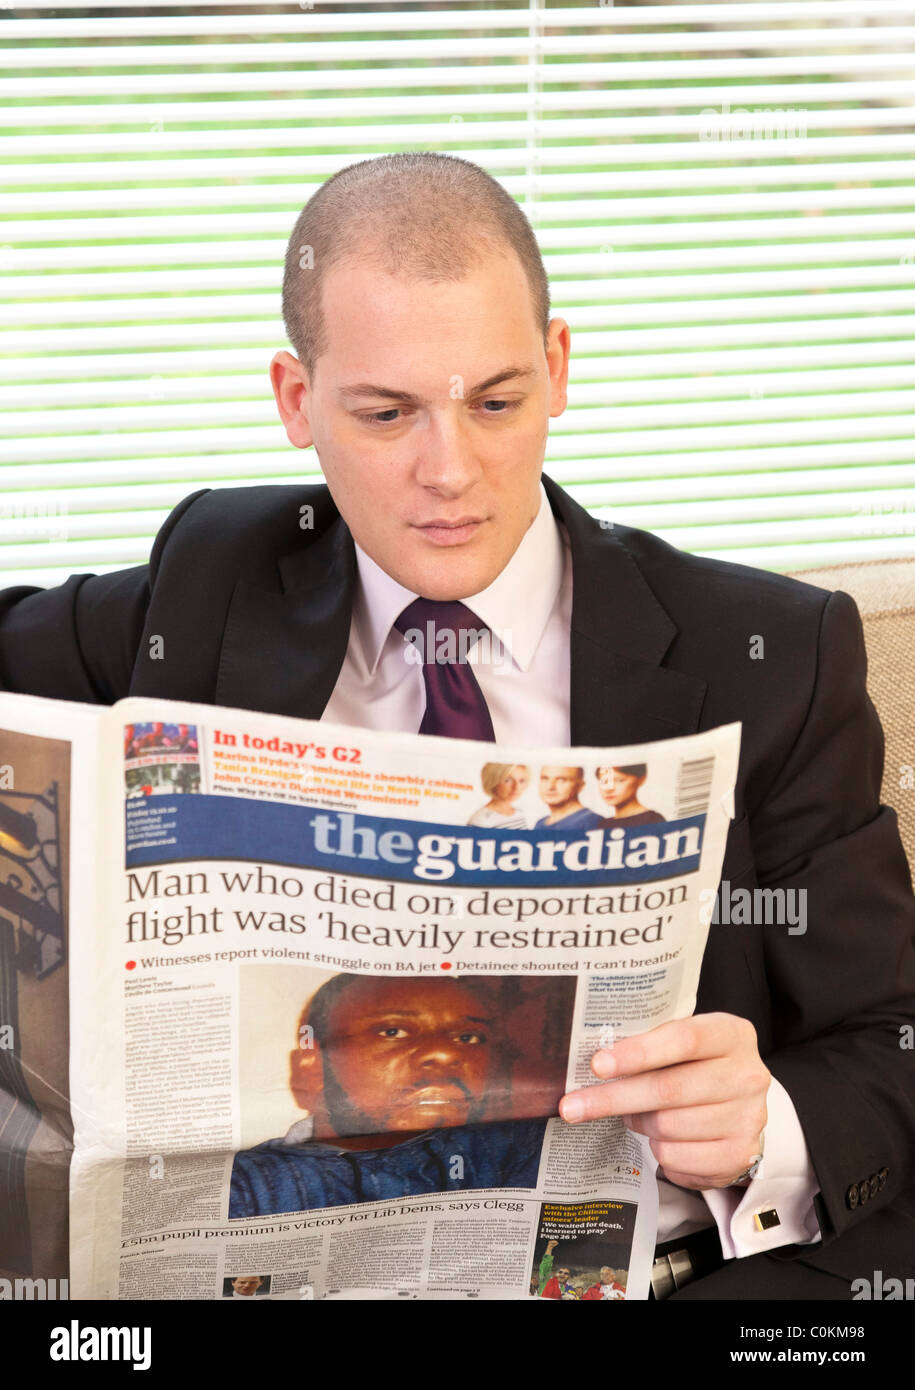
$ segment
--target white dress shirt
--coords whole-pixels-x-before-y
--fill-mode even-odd
[[[570,626],[572,602],[572,556],[564,527],[556,520],[541,484],[539,510],[507,566],[484,591],[461,600],[504,644],[491,661],[479,661],[479,644],[467,656],[490,712],[496,741],[533,746],[570,746]],[[821,1239],[812,1201],[818,1188],[800,1122],[785,1088],[773,1077],[768,1093],[764,1157],[757,1177],[746,1187],[693,1192],[659,1179],[659,1244],[708,1226],[712,1213],[726,1258],[748,1255],[792,1243],[808,1243]],[[322,719],[329,722],[392,731],[418,731],[425,709],[425,688],[421,666],[404,660],[404,639],[392,624],[416,596],[381,569],[357,544],[358,581],[345,660]],[[775,1207],[781,1223],[763,1232],[755,1229],[754,1213]]]

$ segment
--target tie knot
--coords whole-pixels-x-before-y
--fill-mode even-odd
[[[466,661],[468,653],[475,643],[489,628],[461,601],[437,601],[419,597],[407,606],[395,621],[394,626],[415,649],[417,662],[447,664]]]

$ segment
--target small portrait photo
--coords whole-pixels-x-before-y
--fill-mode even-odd
[[[253,1301],[257,1298],[268,1296],[270,1292],[271,1274],[253,1274],[245,1273],[232,1276],[227,1276],[223,1279],[222,1298],[243,1299]]]
[[[489,799],[469,816],[467,824],[484,828],[527,829],[530,824],[527,816],[518,804],[530,784],[530,769],[525,765],[513,765],[488,763],[483,765],[480,775],[481,788]]]
[[[596,770],[597,783],[601,797],[606,807],[606,818],[602,823],[604,827],[620,826],[632,827],[663,822],[666,817],[658,811],[647,807],[640,798],[648,776],[647,764],[640,763],[620,766],[599,766]]]
[[[586,782],[584,767],[558,766],[547,765],[540,769],[538,788],[540,798],[546,808],[546,813],[536,821],[536,829],[561,824],[563,830],[589,830],[601,827],[604,823],[603,817],[583,803],[581,798]]]

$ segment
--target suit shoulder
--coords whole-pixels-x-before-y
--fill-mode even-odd
[[[325,484],[303,484],[257,485],[208,489],[184,500],[174,511],[183,513],[172,534],[185,539],[205,540],[210,544],[242,534],[247,541],[254,537],[286,539],[298,529],[320,532],[339,516]],[[301,526],[307,508],[311,508],[307,526]]]
[[[649,532],[618,525],[615,529],[618,538],[636,562],[660,601],[674,611],[701,612],[708,618],[724,620],[732,614],[744,623],[751,614],[818,624],[833,593],[818,586],[775,572],[739,563],[685,552]]]

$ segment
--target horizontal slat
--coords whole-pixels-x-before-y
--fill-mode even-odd
[[[857,467],[785,470],[773,475],[723,473],[711,476],[686,475],[570,483],[577,501],[590,509],[623,507],[662,508],[682,504],[727,506],[733,498],[769,508],[785,515],[824,515],[840,507],[846,512],[870,508],[898,510],[903,501],[915,508],[915,461],[904,464]],[[7,475],[18,472],[10,467],[1,471],[5,499],[0,506],[0,537],[23,540],[49,537],[69,520],[89,517],[84,535],[92,534],[91,519],[106,513],[128,514],[150,510],[170,510],[185,497],[202,488],[231,482],[232,486],[286,484],[308,481],[292,455],[286,472],[251,475],[230,480],[219,474],[216,460],[209,476],[186,471],[171,481],[122,481],[110,486],[54,486],[46,480],[44,496],[34,496],[34,480],[21,493],[10,487]],[[801,510],[781,512],[782,499],[787,507],[797,505]],[[313,480],[323,480],[317,470]]]
[[[850,260],[912,253],[912,239],[898,242],[889,238],[915,229],[915,213],[830,214],[825,217],[769,217],[753,220],[717,222],[637,222],[599,227],[551,227],[538,229],[537,240],[546,255],[552,247],[593,246],[612,239],[614,252],[643,243],[677,242],[677,250],[648,252],[646,256],[667,258],[657,264],[699,264],[715,259],[728,264],[798,260]],[[233,252],[242,260],[284,258],[292,217],[287,213],[215,213],[198,217],[119,218],[115,228],[107,218],[55,218],[44,221],[0,222],[0,266],[29,270],[45,263],[28,257],[61,257],[58,248],[30,247],[26,250],[10,244],[16,242],[65,242],[68,265],[140,264],[145,259],[196,260],[202,252],[200,243],[171,240],[149,243],[142,236],[207,235],[206,250],[223,261]],[[272,226],[285,232],[283,240],[216,240],[217,236],[240,235],[244,230],[267,232]],[[118,231],[124,240],[101,247],[75,246],[80,240],[104,240]],[[708,242],[731,242],[750,239],[759,245],[748,247],[709,246]],[[683,246],[683,242],[702,242],[700,249]],[[779,245],[779,238],[791,238],[791,245]],[[765,228],[766,240],[758,240],[761,227]],[[915,204],[914,189],[906,201]],[[799,245],[805,239],[814,245]]]
[[[821,55],[805,54],[746,58],[722,57],[702,60],[654,61],[627,60],[621,79],[665,85],[673,81],[698,81],[742,78],[751,80],[790,76],[892,73],[906,66],[898,53],[853,53]],[[184,63],[174,56],[175,70],[158,72],[147,69],[133,74],[99,72],[96,58],[104,49],[89,48],[83,66],[92,69],[92,88],[95,95],[123,94],[302,90],[304,67],[206,73],[193,65],[202,60],[196,49]],[[607,82],[607,63],[597,62],[528,63],[486,67],[486,85],[527,81],[546,86],[551,82]],[[447,66],[371,69],[371,86],[375,89],[387,86],[480,86],[480,69],[472,64],[462,67]],[[64,76],[31,74],[28,78],[4,78],[4,97],[50,98],[85,94],[85,75]],[[308,87],[364,90],[367,85],[364,68],[307,70]],[[502,56],[512,56],[508,41],[482,40],[462,56],[491,58],[495,42]],[[453,59],[457,42],[449,39],[428,45],[430,59],[443,52]],[[378,59],[378,45],[365,46],[355,61]],[[593,35],[565,52],[594,51]],[[563,57],[554,40],[544,40],[543,52]],[[405,57],[400,41],[390,44],[392,58]],[[528,56],[529,44],[518,43],[514,49],[515,56]],[[284,46],[283,61],[295,61],[294,46]],[[315,46],[306,45],[309,56],[300,63],[317,62]],[[343,55],[335,51],[326,61],[339,61]],[[209,44],[207,62],[217,62]],[[422,56],[414,45],[410,54],[415,60]],[[120,55],[110,61],[120,64],[126,60]],[[29,66],[34,66],[33,54],[28,52]],[[325,45],[337,51],[338,44]]]
[[[681,422],[674,437],[669,419],[665,429],[615,427],[607,422],[608,412],[581,412],[601,419],[594,433],[582,419],[579,433],[568,433],[558,420],[550,435],[550,454],[555,457],[577,457],[618,453],[663,451],[673,446],[679,449],[749,449],[768,444],[797,444],[835,440],[902,438],[912,436],[915,415],[894,412],[887,403],[871,415],[769,420],[757,418],[735,424],[689,425]],[[157,454],[170,447],[179,455],[202,445],[186,427],[181,429],[159,428],[153,432],[19,437],[9,443],[6,458],[10,464],[59,460],[100,460],[129,453],[135,457]],[[206,447],[222,452],[289,448],[283,426],[277,425],[237,425],[231,428],[212,426],[205,430]],[[608,430],[613,429],[612,441],[608,439]]]
[[[734,25],[752,22],[783,22],[786,18],[810,20],[827,18],[842,22],[861,22],[862,0],[755,0],[754,4],[741,0],[727,0],[726,19]],[[722,22],[723,10],[721,0],[703,4],[681,3],[665,5],[620,4],[604,18],[604,23],[624,25],[715,24]],[[172,0],[144,0],[94,0],[93,9],[130,9],[135,7],[144,11],[161,7]],[[28,7],[33,10],[52,10],[85,9],[85,0],[33,0]],[[915,0],[880,0],[880,13],[884,15],[915,15]],[[227,10],[234,4],[245,7],[244,21],[248,19],[249,0],[195,0],[195,7],[214,5]],[[337,0],[338,7],[387,4],[390,0]],[[536,13],[559,17],[569,12],[559,7],[546,6]],[[400,0],[405,3],[425,4],[427,0]],[[120,22],[120,16],[107,21],[114,27]],[[459,6],[455,6],[455,13],[464,13]],[[369,11],[368,17],[374,22],[375,16]]]
[[[846,267],[851,261],[910,264],[915,258],[915,212],[901,212],[858,219],[820,218],[780,224],[782,236],[793,236],[794,230],[818,233],[816,241],[759,242],[760,225],[769,230],[769,221],[755,224],[756,242],[748,246],[678,246],[672,249],[624,250],[630,229],[610,226],[576,233],[588,247],[610,239],[615,245],[561,255],[543,250],[547,273],[553,276],[599,274],[612,281],[615,294],[617,275],[716,267],[728,269],[766,265],[822,265],[835,261]],[[99,270],[127,266],[225,265],[234,267],[256,261],[283,264],[287,242],[247,239],[239,241],[202,240],[198,242],[128,243],[96,246],[67,245],[66,256],[69,267]],[[6,286],[18,293],[23,285],[46,286],[54,281],[23,279],[25,271],[56,271],[62,251],[57,247],[0,249],[0,270],[16,277],[8,280],[0,273],[0,289]],[[731,224],[722,222],[709,234],[709,223],[703,240],[730,240]],[[862,227],[884,236],[853,240],[850,233]],[[549,240],[564,246],[577,238],[559,231]],[[683,224],[669,227],[672,238],[682,239]],[[655,227],[637,228],[648,239],[654,239]],[[748,239],[753,232],[752,224],[745,224]],[[821,240],[832,234],[837,240]]]
[[[718,487],[720,477],[742,475],[752,487],[775,476],[790,492],[792,479],[825,469],[834,470],[840,487],[842,477],[861,469],[894,468],[912,463],[915,446],[910,438],[884,438],[760,447],[755,440],[752,447],[689,451],[668,448],[663,453],[606,454],[606,438],[599,436],[573,436],[549,441],[547,470],[559,483],[606,485],[609,477],[623,485],[634,480],[640,488],[660,481],[661,486]],[[292,482],[320,476],[315,455],[286,447],[260,452],[251,451],[90,459],[79,466],[79,481],[85,490],[173,481],[187,493],[199,485],[248,485],[276,477]],[[63,495],[73,483],[73,464],[57,461],[0,466],[0,483],[10,498],[28,489],[51,490],[54,496]]]
[[[898,339],[812,344],[783,343],[776,347],[698,351],[673,351],[636,354],[601,355],[614,345],[609,334],[576,334],[573,343],[573,372],[575,381],[637,380],[676,376],[679,380],[695,374],[775,371],[784,374],[798,368],[913,361],[913,349],[910,337],[915,327],[915,318],[901,318],[889,321],[901,335]],[[28,392],[45,393],[47,381],[73,383],[84,401],[90,381],[104,382],[106,386],[136,393],[151,376],[178,387],[183,372],[192,378],[187,389],[212,394],[224,388],[229,373],[250,372],[249,381],[262,383],[273,352],[262,348],[214,349],[206,351],[139,352],[131,355],[108,353],[48,357],[40,361],[20,356],[0,360],[0,381],[22,380]],[[0,388],[0,401],[26,403],[22,385]],[[67,403],[58,390],[54,401]],[[867,324],[868,331],[876,331],[876,325]]]
[[[163,190],[146,187],[156,180],[222,179],[229,182],[219,193],[230,194],[232,179],[286,177],[297,180],[297,199],[300,203],[339,167],[339,154],[314,155],[261,155],[254,157],[138,161],[112,160],[106,162],[56,161],[52,167],[55,184],[130,181],[141,183],[140,190],[123,190],[129,206],[161,206]],[[746,161],[753,158],[810,159],[813,154],[824,157],[894,157],[915,151],[915,132],[893,132],[871,135],[817,136],[815,140],[785,138],[732,141],[636,142],[605,147],[600,154],[605,164],[645,164],[683,161],[692,164],[717,159]],[[458,148],[447,153],[484,164],[513,196],[523,197],[536,191],[538,199],[550,199],[562,194],[600,195],[606,188],[604,172],[563,174],[546,173],[546,166],[565,163],[563,148],[543,146],[537,150],[536,163],[543,166],[533,177],[501,172],[516,167],[520,157],[516,150]],[[0,183],[25,185],[47,181],[49,165],[10,164],[0,166]],[[288,195],[281,185],[264,185],[266,199],[276,186],[278,200]],[[350,162],[376,157],[371,153],[353,153]],[[873,170],[862,166],[861,177],[873,177]],[[406,126],[404,143],[409,145]]]
[[[710,376],[679,376],[661,380],[652,377],[642,380],[607,380],[609,373],[590,363],[587,373],[599,377],[592,385],[582,380],[587,374],[578,368],[568,390],[569,406],[641,401],[645,402],[688,401],[765,396],[775,406],[775,399],[800,394],[805,400],[815,392],[861,392],[860,409],[868,409],[866,395],[873,390],[915,385],[915,366],[911,344],[899,344],[898,351],[903,361],[828,370],[803,369]],[[53,388],[54,413],[51,419],[55,426],[60,422],[62,409],[72,404],[84,407],[127,401],[135,408],[148,401],[176,402],[225,400],[225,407],[231,414],[237,402],[266,395],[266,367],[258,373],[190,378],[150,377],[144,380],[106,381],[90,384],[81,377],[66,385]],[[34,412],[36,425],[47,423],[48,389],[45,383],[0,388],[0,408],[18,408],[27,414],[7,417],[22,424]],[[103,429],[107,422],[102,412],[97,416]],[[137,417],[140,428],[146,418],[141,412]],[[206,407],[219,414],[219,404]],[[85,409],[74,415],[76,419],[85,417]],[[15,422],[9,433],[17,433]]]
[[[307,9],[299,14],[268,13],[236,15],[122,15],[115,19],[82,16],[78,19],[10,20],[4,27],[4,36],[17,43],[33,39],[124,36],[137,37],[207,36],[236,33],[248,38],[256,35],[343,32],[436,30],[458,28],[509,28],[530,23],[530,11],[525,5],[479,10],[450,6],[435,12],[404,9],[387,13],[322,13]],[[760,6],[758,14],[738,13],[753,7],[728,4],[726,8],[719,5],[601,8],[537,6],[536,19],[537,28],[621,27],[634,25],[675,24],[682,31],[672,34],[617,35],[619,41],[639,39],[661,49],[684,39],[695,40],[691,46],[729,46],[723,39],[749,46],[771,35],[772,30],[729,29],[732,24],[822,18],[846,20],[846,26],[826,29],[856,43],[875,31],[862,26],[863,15],[860,3],[847,10],[834,3],[815,6],[805,12],[805,5],[792,2],[790,17],[783,7]],[[778,29],[779,41],[803,44],[815,43],[823,29]],[[690,34],[685,25],[713,23],[720,29]],[[880,5],[884,13],[914,14],[912,7]],[[704,11],[705,19],[684,18],[684,11]],[[662,8],[667,18],[650,15]],[[888,26],[888,32],[895,36],[901,30]]]
[[[810,393],[797,396],[678,401],[670,403],[656,400],[650,405],[575,406],[553,421],[551,432],[558,436],[573,432],[595,432],[738,421],[745,425],[748,438],[758,428],[757,421],[813,418],[822,423],[827,418],[884,412],[889,415],[915,410],[915,391],[900,390],[873,390],[854,395]],[[140,436],[164,422],[191,430],[235,423],[243,427],[273,420],[276,411],[273,399],[264,397],[254,400],[211,400],[204,402],[170,402],[167,406],[139,401],[127,406],[115,406],[23,411],[7,411],[4,418],[5,434],[12,440],[33,435],[48,438],[49,430],[72,438],[94,428],[102,432],[136,431]],[[571,386],[569,395],[572,402],[578,394],[586,397],[601,388]]]
[[[221,296],[181,298],[62,301],[21,305],[0,303],[0,322],[17,325],[16,337],[0,335],[0,351],[34,351],[46,346],[73,344],[77,339],[64,336],[64,329],[49,335],[19,330],[19,323],[115,322],[119,320],[170,319],[180,321],[156,333],[156,326],[111,327],[87,341],[143,345],[153,342],[268,341],[282,331],[279,293],[272,295]],[[915,290],[815,293],[764,297],[601,304],[574,304],[570,287],[553,285],[553,312],[565,318],[573,329],[597,326],[661,323],[673,325],[705,320],[734,321],[753,318],[772,320],[794,317],[804,320],[853,312],[883,314],[915,308]],[[272,311],[272,318],[247,325],[238,322],[193,324],[187,320],[262,315]],[[771,328],[777,339],[789,335],[784,322]],[[563,303],[566,292],[571,302]]]
[[[64,105],[0,107],[0,127],[101,125],[153,123],[160,119],[167,125],[227,121],[235,126],[281,120],[316,122],[353,114],[352,99],[313,96],[306,99],[274,97],[268,100],[203,101],[193,102],[171,101],[157,109],[145,103],[68,102]],[[775,84],[673,87],[665,90],[665,107],[745,107],[751,101],[754,109],[786,105],[805,108],[826,103],[884,103],[912,99],[911,80],[882,77],[873,80]],[[382,98],[360,97],[360,113],[376,128],[397,115],[417,116],[466,111],[477,116],[482,108],[494,112],[529,112],[529,93],[489,92],[470,94],[425,92],[407,95],[387,94]],[[537,106],[539,113],[549,110],[657,108],[658,94],[653,88],[604,87],[602,91],[539,92]],[[352,128],[319,127],[321,143],[348,143],[352,137]],[[308,125],[310,137],[317,127]]]
[[[701,143],[743,144],[744,132],[777,145],[782,138],[808,138],[814,130],[856,130],[861,124],[861,110],[774,110],[764,108],[747,114],[706,112],[673,115],[607,116],[567,123],[573,128],[559,130],[557,121],[479,121],[466,128],[452,123],[436,125],[387,125],[359,131],[359,143],[387,144],[408,137],[411,144],[472,138],[482,144],[491,141],[585,137],[604,138],[654,138],[660,135],[697,135]],[[221,129],[181,130],[166,126],[163,117],[161,130],[155,119],[144,132],[104,131],[0,136],[0,159],[28,158],[40,155],[136,154],[139,135],[148,154],[204,150],[277,149],[287,147],[301,149],[304,134],[300,127],[256,127]],[[915,107],[875,107],[867,112],[867,124],[877,128],[911,127],[915,119]],[[308,144],[317,147],[330,143],[352,143],[353,126],[345,131],[324,132],[320,128],[308,131]],[[583,162],[596,151],[583,148],[572,152],[573,157]]]
[[[767,57],[735,60],[763,65],[770,71],[832,71],[835,59],[839,70],[848,70],[850,55],[864,68],[872,67],[872,59],[896,59],[915,45],[915,25],[793,28],[733,31],[726,28],[639,33],[600,33],[586,28],[582,34],[552,34],[540,23],[535,41],[537,57],[594,54],[621,55],[662,53],[674,55],[662,61],[627,62],[628,78],[650,80],[674,70],[703,68],[683,75],[698,76],[709,72],[711,63],[721,71],[734,72],[732,56],[696,60],[682,58],[680,54],[757,49],[767,50]],[[197,44],[176,43],[91,45],[65,44],[55,48],[0,45],[0,70],[25,67],[186,66],[196,64],[359,62],[436,59],[446,51],[449,58],[528,56],[531,47],[529,11],[517,11],[513,28],[525,31],[518,36],[489,33],[479,37],[465,37],[468,29],[488,29],[487,23],[469,23],[466,11],[438,37],[378,39],[372,32],[354,40],[290,39],[280,42],[207,43],[205,55]],[[785,60],[771,55],[771,49],[817,49],[816,54],[789,58],[794,67],[772,66]],[[861,53],[861,48],[875,44],[899,50],[888,54]],[[411,34],[426,27],[425,16],[409,15]],[[15,45],[16,20],[5,23],[0,38],[9,35]],[[854,47],[855,55],[822,53],[832,47]],[[308,17],[303,14],[296,35],[308,35]],[[590,12],[591,24],[599,21],[601,7]],[[737,68],[742,73],[756,70]]]
[[[560,275],[575,269],[603,273],[604,281],[555,281],[556,298],[617,301],[633,300],[650,295],[654,299],[684,295],[696,297],[770,293],[789,289],[816,290],[849,286],[904,286],[915,281],[915,264],[905,263],[805,267],[801,269],[756,270],[709,275],[699,274],[636,276],[630,279],[618,278],[607,262],[598,257],[543,257],[549,275]],[[9,285],[21,302],[34,297],[117,295],[142,292],[167,294],[190,289],[219,291],[233,289],[241,276],[230,268],[199,268],[79,274],[18,275]],[[244,281],[254,289],[277,285],[278,271],[276,265],[244,267]],[[31,306],[10,301],[5,308],[13,307],[27,323],[31,317]],[[197,301],[197,315],[212,313],[203,294]]]
[[[611,331],[587,331],[586,324],[610,320],[610,310],[574,306],[562,312],[573,331],[573,354],[611,352],[619,354],[774,343],[792,345],[855,338],[866,340],[896,333],[904,337],[915,335],[915,316],[884,311],[915,306],[915,293],[900,305],[893,296],[841,296],[839,309],[860,308],[860,318],[813,318],[783,321],[693,323],[685,327],[667,324],[652,328],[615,328]],[[232,342],[245,344],[244,351],[263,353],[267,361],[277,349],[277,334],[283,332],[277,319],[210,324],[186,323],[51,329],[0,333],[0,374],[3,378],[70,375],[67,353],[91,353],[100,347],[115,350],[129,372],[135,357],[128,350],[204,343],[216,348]],[[772,313],[790,314],[791,310],[780,299]],[[824,312],[822,301],[836,296],[818,296],[818,312]],[[807,306],[808,297],[786,303]],[[626,306],[629,322],[633,321],[632,306]],[[4,342],[13,355],[3,358]],[[38,361],[28,354],[44,354]],[[761,305],[750,300],[758,313]]]

